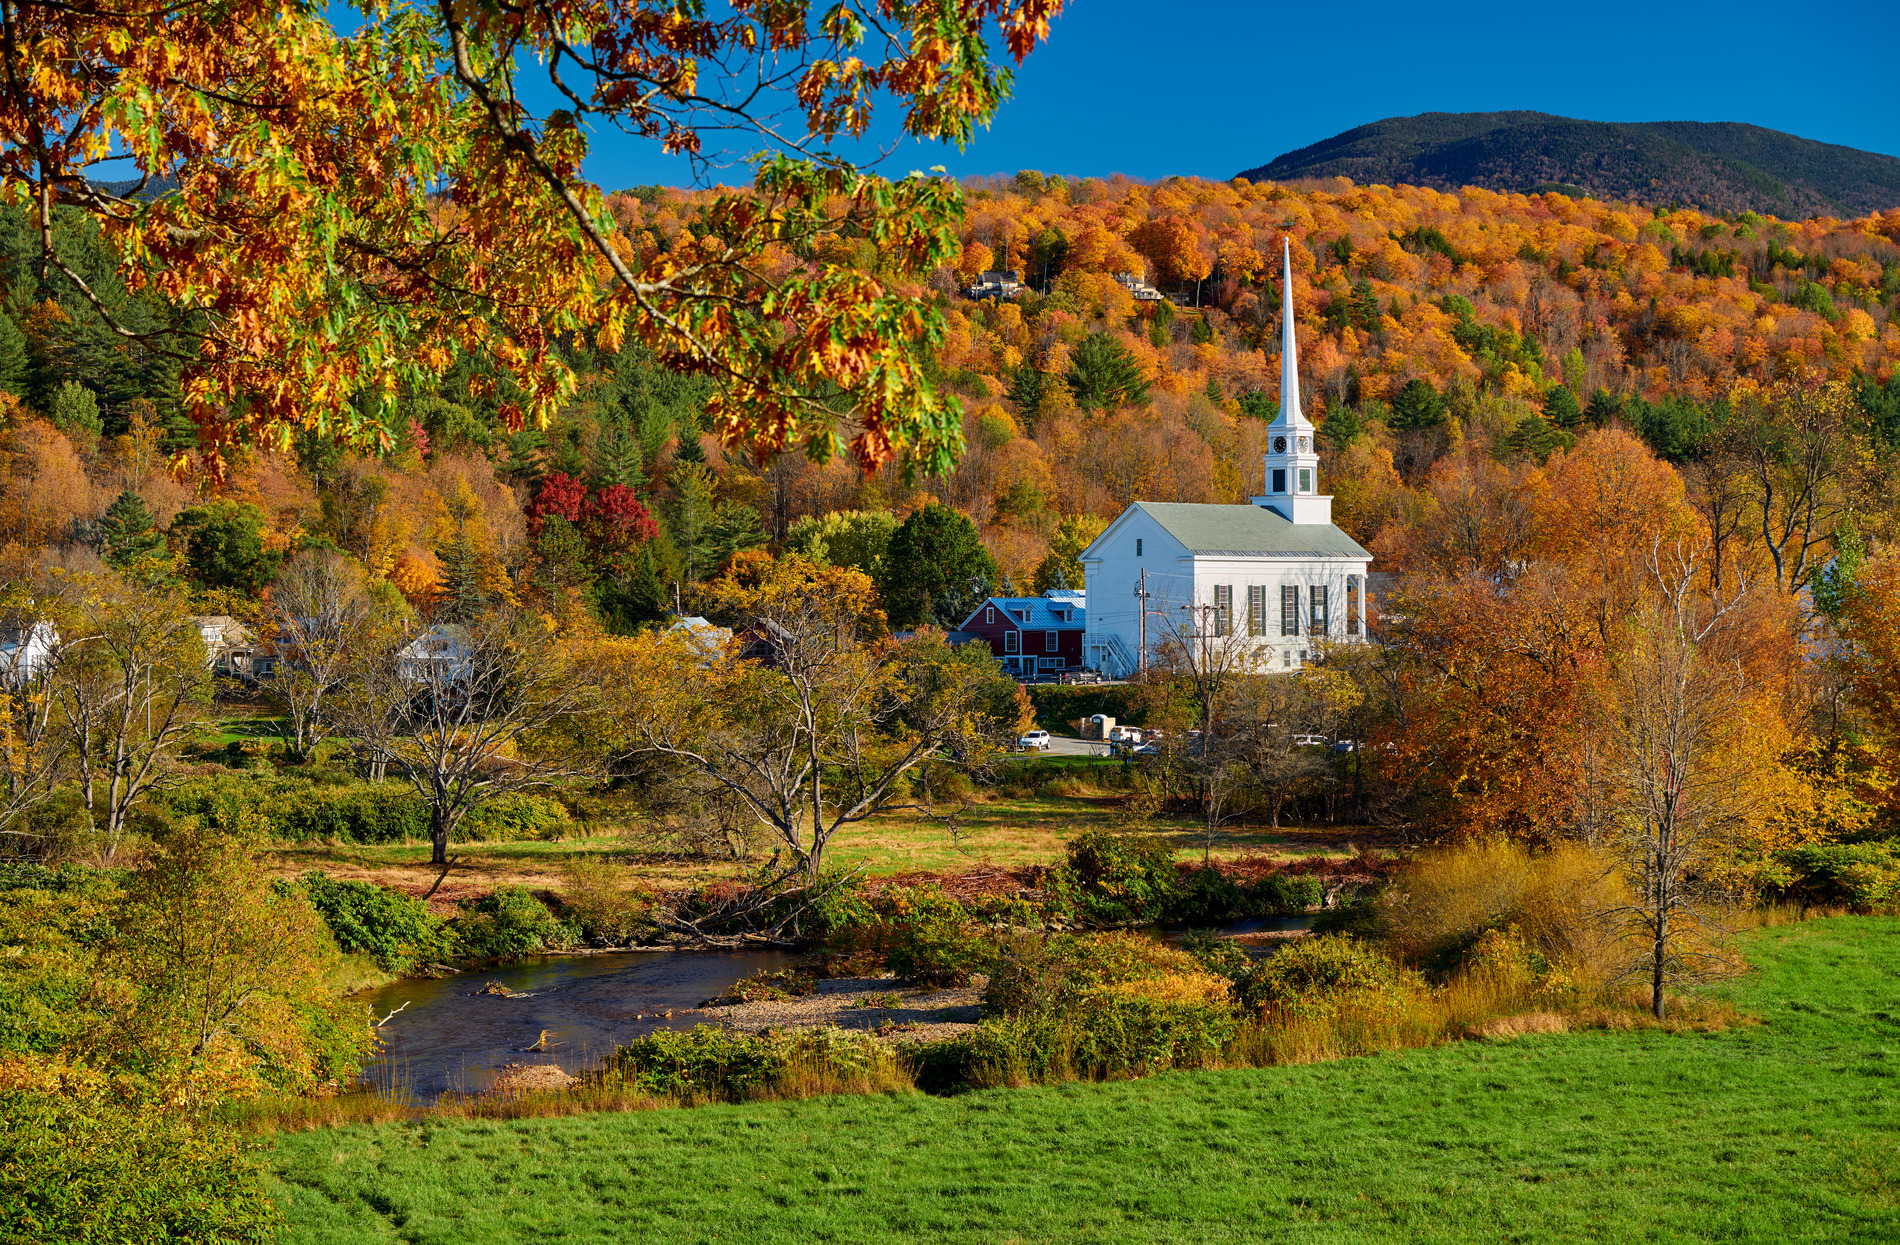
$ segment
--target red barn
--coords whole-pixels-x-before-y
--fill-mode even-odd
[[[1083,664],[1083,638],[1085,630],[1086,596],[1082,590],[1053,589],[1039,597],[992,597],[985,600],[962,624],[958,630],[989,643],[992,651],[1011,672],[1023,677],[1079,669]]]

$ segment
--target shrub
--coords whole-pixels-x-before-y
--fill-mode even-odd
[[[1066,864],[1053,883],[1084,919],[1100,923],[1122,923],[1160,920],[1178,883],[1170,846],[1157,835],[1120,833],[1099,826],[1083,833],[1067,845]]]
[[[462,837],[474,842],[504,842],[560,839],[572,828],[573,822],[568,810],[557,800],[544,795],[514,792],[504,794],[484,802],[469,812],[458,829]]]
[[[461,913],[452,924],[464,955],[482,960],[507,960],[571,946],[577,940],[578,930],[556,918],[543,902],[523,887],[505,885],[486,897],[464,903]]]
[[[1387,954],[1371,945],[1348,938],[1325,936],[1296,941],[1261,963],[1240,983],[1239,992],[1244,1005],[1256,1009],[1275,1008],[1295,1016],[1326,1016],[1348,1003],[1363,1007],[1389,1001],[1396,1004],[1415,991],[1419,983]]]
[[[687,1031],[658,1031],[617,1048],[602,1067],[602,1076],[620,1078],[647,1092],[695,1100],[712,1099],[732,1102],[798,1093],[889,1090],[910,1084],[896,1052],[870,1035],[828,1028],[753,1035],[732,1033],[712,1026],[697,1026]]]
[[[1254,961],[1241,946],[1231,939],[1222,937],[1215,930],[1189,930],[1182,940],[1181,949],[1193,957],[1205,971],[1235,984],[1252,971]]]
[[[1250,906],[1247,897],[1239,886],[1214,866],[1206,866],[1186,871],[1181,875],[1176,887],[1167,898],[1163,919],[1172,924],[1209,925],[1234,919],[1246,913]]]
[[[620,946],[632,943],[654,930],[649,896],[627,885],[619,867],[606,859],[593,857],[574,860],[565,867],[565,889],[562,898],[566,911],[589,944],[599,946]]]
[[[421,899],[371,883],[334,879],[319,870],[305,873],[299,882],[313,905],[326,921],[341,951],[371,955],[386,972],[405,973],[420,965],[452,955],[455,943],[443,921],[433,915]]]
[[[1581,846],[1571,844],[1541,853],[1502,839],[1434,850],[1409,863],[1378,907],[1396,954],[1441,980],[1457,972],[1484,933],[1516,925],[1525,943],[1552,965],[1560,965],[1580,982],[1604,982],[1617,972],[1623,958],[1618,936],[1602,916],[1628,901],[1622,882],[1607,865]]]
[[[0,1094],[0,1214],[7,1240],[60,1242],[64,1245],[142,1245],[176,1241],[214,1241],[226,1245],[262,1244],[276,1239],[280,1216],[265,1195],[260,1173],[246,1156],[246,1148],[232,1133],[163,1107],[129,1108],[110,1103],[8,1091]]]
[[[903,980],[917,985],[944,986],[967,984],[973,975],[987,972],[994,959],[993,938],[962,905],[933,884],[913,887],[888,887],[873,898],[839,897],[830,903],[820,918],[825,927],[827,948],[835,952],[877,952]]]
[[[1782,852],[1780,859],[1790,874],[1783,890],[1787,898],[1804,906],[1847,907],[1865,911],[1900,903],[1900,844],[1876,841],[1849,845],[1817,844]]]
[[[1256,915],[1284,915],[1301,913],[1320,904],[1324,898],[1324,886],[1319,878],[1310,874],[1302,875],[1279,870],[1259,878],[1250,889],[1249,906]]]
[[[804,997],[813,994],[816,988],[816,976],[796,969],[771,971],[764,970],[735,982],[725,1000],[746,1003],[766,1001],[779,1001],[792,997]]]

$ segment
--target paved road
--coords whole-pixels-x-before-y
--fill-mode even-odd
[[[1109,756],[1108,744],[1060,736],[1051,736],[1051,745],[1046,754],[1053,756]]]

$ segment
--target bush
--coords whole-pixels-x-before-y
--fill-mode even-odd
[[[1163,919],[1170,924],[1209,925],[1228,921],[1245,914],[1250,908],[1248,898],[1239,886],[1217,868],[1210,865],[1182,872],[1176,887],[1167,898]]]
[[[1193,957],[1207,973],[1226,979],[1231,985],[1238,983],[1252,971],[1255,961],[1239,944],[1228,938],[1222,937],[1214,930],[1189,930],[1182,940],[1181,949]]]
[[[67,1245],[143,1245],[186,1240],[241,1245],[275,1241],[280,1217],[264,1193],[260,1171],[246,1158],[246,1147],[230,1133],[161,1107],[134,1108],[37,1094],[0,1092],[0,1220],[7,1240],[57,1242]]]
[[[805,1092],[872,1091],[905,1087],[909,1083],[895,1051],[870,1035],[826,1028],[757,1035],[740,1034],[704,1025],[685,1031],[658,1031],[617,1048],[601,1069],[604,1076],[622,1078],[645,1092],[696,1100],[711,1099],[733,1102]]]
[[[1161,918],[1177,885],[1177,874],[1172,862],[1172,848],[1160,836],[1122,833],[1099,827],[1085,832],[1067,844],[1067,861],[1051,887],[1072,904],[1082,919],[1103,924],[1155,921]]]
[[[1790,876],[1783,889],[1786,898],[1803,906],[1846,907],[1864,911],[1891,906],[1900,901],[1900,844],[1876,841],[1850,845],[1830,844],[1809,845],[1782,853],[1780,859]]]
[[[816,990],[816,977],[810,973],[794,969],[772,971],[761,971],[735,982],[724,1001],[729,1002],[749,1003],[765,1001],[780,1001],[793,997],[811,996]]]
[[[872,899],[859,894],[836,895],[827,900],[817,918],[825,931],[825,944],[831,952],[874,952],[882,956],[890,968],[909,984],[939,986],[966,985],[974,974],[988,972],[995,953],[992,935],[961,905],[933,884],[913,887],[887,887]]]
[[[265,818],[272,838],[281,842],[328,841],[365,844],[410,841],[427,837],[429,821],[427,810],[411,791],[394,784],[366,784],[340,787],[318,786],[297,778],[256,778],[222,775],[190,779],[156,798],[158,803],[174,814],[213,817],[229,806]]]
[[[455,942],[444,922],[433,915],[421,900],[390,888],[368,883],[334,879],[319,870],[305,873],[299,881],[312,904],[325,919],[341,951],[371,955],[386,972],[405,973],[420,965],[453,955]]]
[[[1384,952],[1358,940],[1326,935],[1294,942],[1258,965],[1240,982],[1238,991],[1245,1006],[1255,1009],[1275,1008],[1296,1016],[1326,1016],[1348,1003],[1361,1006],[1403,1002],[1421,984]]]
[[[1324,901],[1324,885],[1318,877],[1279,870],[1258,879],[1249,890],[1249,906],[1256,915],[1289,915],[1302,913]]]
[[[481,804],[468,813],[458,828],[462,838],[473,842],[553,841],[562,838],[574,825],[566,806],[548,796],[516,792],[503,794]]]
[[[483,960],[508,960],[572,946],[579,938],[576,928],[559,920],[541,900],[523,887],[505,885],[486,897],[464,903],[452,926],[464,955]]]
[[[1470,951],[1486,933],[1515,925],[1529,948],[1582,983],[1602,983],[1618,972],[1623,956],[1617,934],[1602,915],[1627,902],[1627,893],[1613,869],[1578,844],[1538,853],[1504,839],[1439,849],[1422,855],[1406,867],[1378,906],[1393,948],[1403,961],[1422,967],[1436,979],[1448,978],[1463,966]]]
[[[567,913],[591,946],[621,946],[633,943],[654,930],[650,897],[626,884],[618,867],[608,860],[594,857],[574,860],[566,866],[566,887],[562,899]]]

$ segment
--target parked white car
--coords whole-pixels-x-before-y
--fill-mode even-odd
[[[1117,726],[1110,729],[1108,738],[1110,743],[1122,743],[1137,744],[1142,742],[1143,736],[1142,731],[1138,728],[1126,726]]]
[[[1018,748],[1024,750],[1049,750],[1052,742],[1050,733],[1045,730],[1033,730],[1022,735],[1018,741]]]

